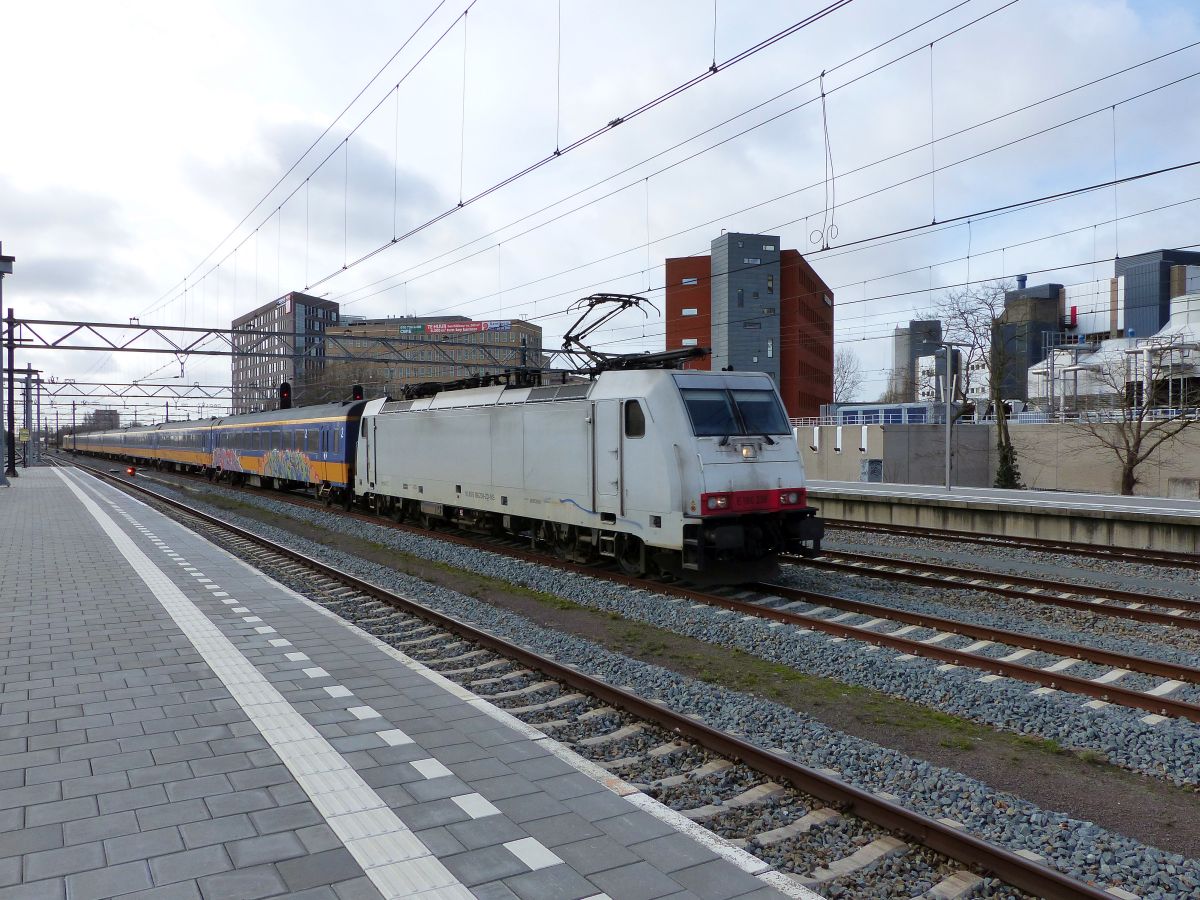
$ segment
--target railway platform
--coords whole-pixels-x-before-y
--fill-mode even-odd
[[[299,897],[314,900],[365,898],[754,898],[810,895],[759,861],[703,831],[531,728],[275,582],[155,510],[77,470],[30,468],[0,502],[0,900]]]
[[[809,481],[809,496],[827,521],[926,528],[935,530],[1180,553],[1200,554],[1200,501],[1169,498],[957,487],[949,491],[939,486],[823,481]]]

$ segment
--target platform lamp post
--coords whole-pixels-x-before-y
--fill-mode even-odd
[[[8,368],[9,372],[8,389],[7,432],[7,463],[4,477],[17,477],[15,466],[15,451],[14,416],[13,366],[14,350],[13,319],[11,309],[8,316]],[[3,255],[0,243],[0,318],[3,318],[3,278],[12,274],[15,257]],[[0,421],[3,421],[3,403],[0,399]]]

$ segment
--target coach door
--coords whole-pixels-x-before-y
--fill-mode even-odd
[[[621,437],[620,402],[616,400],[600,400],[595,403],[593,438],[595,508],[597,512],[620,514],[621,478]]]

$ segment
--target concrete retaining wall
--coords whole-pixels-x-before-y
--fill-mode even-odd
[[[884,482],[935,485],[944,483],[944,427],[935,425],[867,425],[865,443],[862,439],[864,426],[842,426],[842,452],[836,451],[836,426],[820,426],[819,450],[812,450],[812,427],[797,430],[808,478],[820,480],[858,481],[862,459],[882,459]],[[1011,425],[1010,429],[1024,483],[1031,489],[1100,493],[1119,493],[1120,468],[1117,456],[1075,425]],[[1139,467],[1136,495],[1197,499],[1200,494],[1200,424],[1195,424],[1159,448],[1153,456]],[[954,428],[953,463],[953,485],[970,487],[992,487],[997,462],[994,425],[961,425]]]

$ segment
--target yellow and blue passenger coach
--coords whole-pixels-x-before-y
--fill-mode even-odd
[[[327,498],[343,500],[351,481],[359,419],[365,404],[361,401],[314,406],[211,419],[131,427],[119,430],[78,435],[73,446],[80,451],[169,470],[192,472],[238,483],[281,488],[311,487]]]

